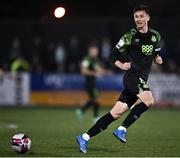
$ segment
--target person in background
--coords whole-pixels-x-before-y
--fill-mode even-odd
[[[97,44],[92,43],[94,44],[90,44],[88,48],[88,52],[87,56],[84,57],[81,64],[81,72],[82,74],[85,78],[85,83],[86,91],[88,95],[89,99],[82,105],[82,107],[77,110],[76,113],[79,119],[83,119],[82,118],[86,110],[91,107],[93,108],[93,121],[96,122],[99,117],[99,109],[100,105],[98,101],[99,95],[100,93],[96,86],[96,79],[97,77],[101,77],[105,72],[101,64],[98,56],[99,52],[99,49],[97,45]]]

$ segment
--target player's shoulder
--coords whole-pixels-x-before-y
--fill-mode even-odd
[[[130,42],[132,38],[137,32],[137,30],[136,29],[132,29],[130,30],[123,35],[121,39],[126,43],[132,43]]]
[[[84,56],[83,60],[90,60],[90,56],[89,55],[85,55],[87,56]]]
[[[88,67],[90,63],[90,58],[87,54],[82,60],[81,62],[81,66],[84,67]]]
[[[135,35],[137,32],[138,31],[134,28],[131,29],[125,34],[128,35],[132,36]]]
[[[156,35],[156,37],[158,40],[159,42],[161,40],[161,36],[159,32],[157,30],[150,28],[149,29],[150,33],[152,33],[155,37]]]
[[[149,27],[149,31],[154,34],[160,34],[157,30],[150,28]]]

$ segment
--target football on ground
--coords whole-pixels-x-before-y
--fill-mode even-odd
[[[76,117],[75,108],[57,107],[49,107],[45,106],[17,107],[0,107],[0,157],[73,157],[144,157],[180,157],[180,128],[179,124],[180,116],[180,108],[175,108],[151,109],[142,115],[140,119],[129,128],[126,134],[127,142],[124,144],[115,138],[112,133],[122,122],[128,113],[124,115],[119,119],[111,124],[108,129],[93,138],[89,143],[87,153],[85,154],[79,152],[79,147],[75,139],[80,134],[81,134],[90,128],[94,124],[91,109],[86,113],[81,121]],[[10,148],[10,141],[13,135],[20,133],[27,134],[33,143],[31,146],[30,151],[24,154],[18,154]],[[100,117],[109,112],[110,108],[100,108]]]
[[[23,134],[16,134],[12,137],[11,142],[11,146],[14,151],[18,153],[25,153],[29,151],[31,146],[31,141],[28,137],[27,135]]]

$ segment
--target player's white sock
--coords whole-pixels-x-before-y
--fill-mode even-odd
[[[89,141],[90,140],[90,136],[86,133],[85,132],[82,136],[84,140]]]
[[[122,126],[119,126],[118,129],[120,130],[124,130],[126,133],[126,128]]]

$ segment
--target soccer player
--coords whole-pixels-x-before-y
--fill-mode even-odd
[[[90,107],[94,108],[93,109],[93,122],[96,122],[98,118],[99,114],[99,106],[100,106],[98,101],[99,93],[98,89],[96,87],[96,77],[99,77],[103,75],[104,74],[104,70],[101,65],[100,61],[98,57],[99,50],[97,44],[93,43],[89,45],[88,50],[88,55],[82,60],[81,67],[81,72],[85,77],[85,85],[86,89],[89,99],[81,108],[76,110],[76,113],[79,119],[83,119],[82,118],[86,110]]]
[[[94,126],[90,128],[87,132],[80,135],[76,138],[80,148],[80,152],[86,153],[88,144],[90,139],[107,128],[109,124],[116,120],[124,113],[131,109],[130,112],[122,123],[118,128],[114,130],[113,135],[119,140],[124,143],[126,143],[126,138],[125,136],[128,128],[139,118],[141,114],[148,110],[154,103],[154,99],[147,83],[147,81],[151,66],[153,61],[158,64],[162,64],[163,61],[160,55],[160,48],[159,44],[160,40],[160,34],[156,31],[148,27],[148,23],[150,19],[149,11],[148,7],[144,5],[141,5],[134,8],[133,13],[136,28],[132,29],[123,36],[122,36],[110,55],[110,58],[115,65],[120,69],[126,71],[123,80],[124,85],[124,89],[118,100],[110,112],[106,114],[99,119]],[[124,61],[122,60],[127,59]]]

